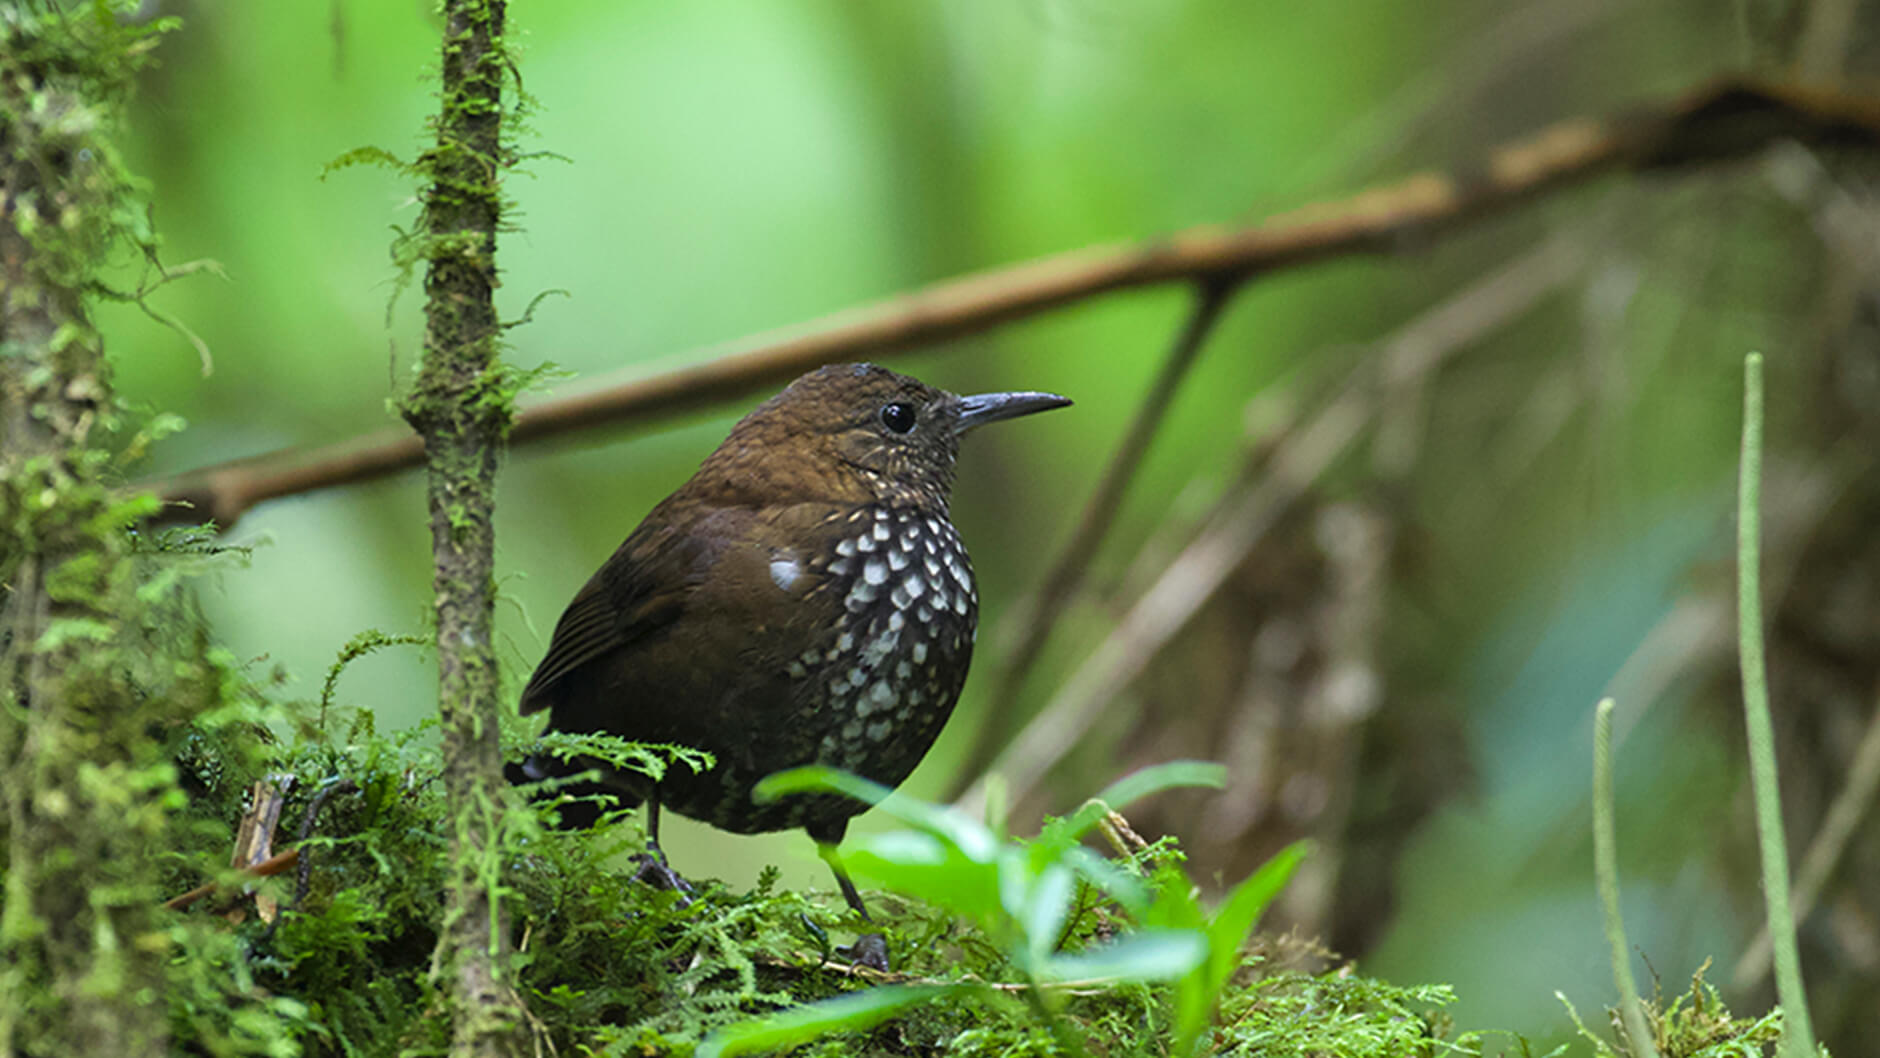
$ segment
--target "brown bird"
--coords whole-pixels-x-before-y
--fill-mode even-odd
[[[801,765],[824,763],[894,788],[912,773],[953,711],[968,669],[976,627],[977,597],[973,569],[948,513],[960,437],[980,425],[1068,405],[1065,397],[1032,391],[959,397],[872,364],[832,365],[805,375],[741,420],[689,481],[655,507],[577,594],[558,622],[546,656],[522,693],[521,712],[551,711],[551,727],[711,751],[717,765],[701,774],[675,766],[659,781],[578,758],[568,764],[537,756],[510,771],[512,781],[529,782],[601,766],[601,790],[625,808],[646,802],[650,873],[665,885],[684,886],[657,848],[661,806],[730,832],[753,833],[803,827],[817,843],[850,906],[866,921],[867,910],[835,853],[850,818],[868,806],[838,795],[799,796],[757,805],[751,790],[766,775]],[[886,969],[886,942],[870,933],[854,949],[856,959]],[[562,807],[562,825],[589,826],[600,812],[590,801]]]

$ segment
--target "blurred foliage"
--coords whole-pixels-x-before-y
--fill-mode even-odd
[[[1768,351],[1772,450],[1810,460],[1845,435],[1817,437],[1823,392],[1870,392],[1818,369],[1866,312],[1875,271],[1860,246],[1872,166],[1780,150],[1718,171],[1594,184],[1391,259],[1344,262],[1264,279],[1238,297],[1182,391],[1092,575],[1098,600],[1070,612],[1023,701],[987,703],[981,676],[910,789],[942,789],[980,722],[1029,715],[1109,624],[1148,564],[1244,470],[1249,401],[1264,392],[1304,406],[1370,359],[1400,326],[1552,237],[1585,255],[1571,276],[1508,325],[1469,343],[1421,394],[1409,433],[1388,433],[1321,483],[1326,500],[1376,503],[1397,532],[1380,655],[1392,682],[1361,753],[1348,846],[1326,864],[1382,864],[1351,899],[1376,917],[1368,966],[1400,979],[1451,981],[1462,1020],[1566,1040],[1551,994],[1606,995],[1585,826],[1587,706],[1617,679],[1654,687],[1620,723],[1620,855],[1634,943],[1658,966],[1687,966],[1740,950],[1761,910],[1743,898],[1741,756],[1735,731],[1713,720],[1721,692],[1681,672],[1653,684],[1632,655],[1676,607],[1715,588],[1724,555],[1740,354]],[[1476,153],[1492,142],[1567,116],[1611,111],[1730,70],[1783,71],[1811,5],[1450,0],[1275,6],[1216,0],[756,5],[703,0],[686,4],[567,2],[513,8],[523,81],[538,103],[525,149],[554,152],[509,186],[522,229],[503,238],[504,313],[516,318],[542,290],[567,289],[509,337],[514,364],[555,363],[583,379],[703,358],[719,343],[979,267],[1206,222],[1240,222]],[[149,179],[169,258],[218,260],[227,274],[167,285],[148,300],[204,337],[217,367],[204,378],[190,344],[126,306],[102,316],[124,398],[190,420],[146,465],[150,474],[378,429],[407,383],[419,330],[413,298],[386,312],[396,273],[384,246],[416,210],[404,181],[364,168],[321,176],[328,163],[368,144],[415,154],[437,31],[426,0],[284,4],[152,3],[184,18],[143,85],[126,154]],[[895,363],[950,389],[1053,388],[1078,400],[1074,415],[966,452],[954,512],[980,569],[987,629],[1050,558],[1171,337],[1186,299],[1170,290],[1104,299]],[[203,602],[254,678],[284,670],[306,697],[334,651],[365,627],[421,632],[431,595],[419,483],[410,477],[270,505],[236,530],[253,563],[221,575]],[[615,447],[607,434],[511,456],[498,488],[503,661],[519,684],[568,595],[657,499],[685,478],[743,407]],[[784,889],[818,878],[796,838],[728,839],[674,821],[665,837],[674,859],[751,883],[762,864],[784,863]],[[411,729],[433,708],[428,662],[394,651],[359,661],[347,687],[393,730]],[[1246,638],[1202,627],[1182,661],[1190,680],[1145,682],[1122,701],[1177,724],[1200,679],[1232,685],[1250,653]],[[1125,747],[1122,707],[1058,779],[1060,791],[1101,787]],[[1872,12],[1859,4],[1846,70],[1872,74]],[[1872,965],[1841,982],[1850,996],[1873,993]]]

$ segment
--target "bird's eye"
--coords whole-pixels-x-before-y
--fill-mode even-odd
[[[880,416],[882,423],[892,432],[902,434],[910,432],[916,425],[917,416],[914,408],[909,404],[897,402],[886,405],[881,409]]]

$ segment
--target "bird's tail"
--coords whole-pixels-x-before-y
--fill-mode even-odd
[[[556,805],[556,825],[564,829],[586,829],[595,825],[603,815],[639,806],[644,798],[615,781],[609,781],[611,772],[604,764],[591,758],[577,757],[566,761],[543,754],[532,754],[520,763],[505,763],[504,776],[513,785],[534,788],[528,791],[533,800]]]

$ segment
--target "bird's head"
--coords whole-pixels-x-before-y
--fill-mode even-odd
[[[740,421],[706,466],[719,462],[720,476],[739,479],[762,491],[788,490],[810,498],[899,505],[947,506],[961,437],[980,425],[1069,405],[1070,400],[1050,393],[1014,392],[959,396],[872,364],[830,365],[802,376]]]

